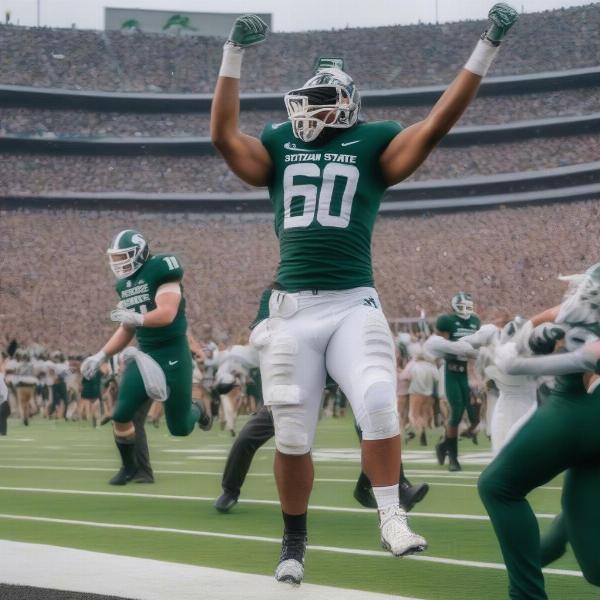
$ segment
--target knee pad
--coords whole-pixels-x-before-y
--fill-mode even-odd
[[[281,327],[280,319],[270,318],[260,323],[254,330],[250,338],[250,343],[259,351],[261,374],[263,385],[264,404],[268,406],[300,404],[300,387],[294,382],[295,364],[298,353],[298,344],[295,338]]]
[[[277,449],[283,454],[294,455],[302,455],[310,452],[311,446],[311,442],[304,419],[304,413],[300,407],[280,407],[276,406],[273,410],[273,416],[275,428],[275,441]]]
[[[363,333],[363,342],[365,353],[365,359],[360,375],[363,386],[363,404],[364,414],[360,417],[359,421],[363,434],[363,439],[368,440],[385,439],[399,435],[399,424],[396,397],[396,382],[395,349],[389,328],[382,313],[378,311],[371,311],[365,322]]]
[[[395,387],[389,382],[376,382],[369,387],[366,392],[364,398],[364,413],[359,420],[359,424],[362,431],[362,436],[364,440],[374,440],[385,439],[397,436],[400,432],[398,415],[396,406]]]

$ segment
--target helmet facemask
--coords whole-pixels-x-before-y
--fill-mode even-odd
[[[357,122],[360,105],[360,97],[351,78],[345,73],[338,69],[328,69],[320,72],[306,83],[302,88],[288,92],[284,99],[293,130],[294,135],[303,141],[308,143],[316,140],[325,127],[343,129],[351,127]]]
[[[465,320],[469,318],[474,312],[474,306],[470,295],[461,292],[452,298],[452,307],[457,316]]]
[[[149,253],[148,245],[142,235],[134,232],[131,236],[131,245],[120,249],[118,241],[115,241],[107,251],[110,267],[117,279],[123,279],[129,277],[139,270],[146,260]],[[115,240],[119,239],[120,233]]]

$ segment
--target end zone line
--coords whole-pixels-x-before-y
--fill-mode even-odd
[[[67,495],[97,496],[143,498],[166,500],[213,502],[214,497],[160,494],[131,492],[120,492],[85,490],[67,489],[0,486],[0,491],[8,491],[32,493],[41,493]],[[411,511],[411,516],[420,517],[461,520],[490,521],[488,516],[484,515],[421,512]],[[352,507],[340,507],[320,505],[309,505],[309,509],[314,510],[345,513],[374,514],[375,509]],[[239,503],[280,506],[279,500],[253,499],[242,499]],[[540,513],[535,516],[539,518],[552,519],[557,516],[553,514]]]
[[[281,544],[281,539],[269,537],[182,529],[87,521],[20,515],[0,514],[0,519],[40,522],[89,527],[176,534],[203,537],[236,540]],[[459,566],[500,570],[505,570],[504,564],[488,562],[453,559],[423,555],[412,555],[403,558],[411,560]],[[350,555],[389,558],[393,558],[389,552],[361,549],[314,545],[308,545],[308,550]],[[582,577],[582,572],[564,569],[543,569],[544,573],[554,575]]]

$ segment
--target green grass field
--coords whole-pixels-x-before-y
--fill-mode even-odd
[[[14,419],[9,421],[9,436],[0,439],[0,539],[49,544],[269,575],[274,571],[279,551],[281,520],[271,471],[273,444],[259,451],[242,493],[242,501],[227,515],[218,514],[211,504],[220,492],[220,475],[232,438],[217,429],[207,433],[198,431],[187,438],[170,438],[163,424],[160,430],[148,429],[156,480],[154,485],[133,484],[116,488],[105,483],[119,466],[109,426],[95,430],[85,424],[43,421],[37,417],[27,429]],[[428,600],[506,599],[506,573],[500,567],[502,559],[490,525],[477,495],[476,481],[489,448],[485,440],[479,447],[462,440],[460,447],[465,460],[463,473],[451,474],[432,462],[433,448],[424,449],[412,442],[404,449],[407,474],[413,481],[429,481],[432,491],[415,509],[410,524],[428,539],[429,549],[421,557],[397,560],[380,551],[376,512],[360,509],[351,494],[359,469],[356,436],[350,419],[325,419],[320,423],[315,447],[316,479],[309,515],[309,545],[306,566],[306,582],[410,596]],[[545,575],[550,598],[581,600],[598,598],[598,590],[570,572],[579,570],[571,552],[551,567],[568,572]],[[559,510],[561,480],[557,480],[530,495],[542,529],[551,523],[549,516]]]

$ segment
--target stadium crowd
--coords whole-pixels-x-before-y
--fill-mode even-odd
[[[0,25],[0,79],[1,83],[80,89],[181,92],[211,92],[220,62],[223,39],[184,35],[170,35],[15,27]],[[275,33],[245,61],[243,88],[259,92],[286,91],[310,76],[316,48],[321,55],[336,55],[343,47],[348,67],[361,89],[375,89],[449,82],[464,62],[482,28],[482,20],[439,25],[396,26],[301,33]],[[516,74],[594,66],[598,64],[600,17],[597,4],[522,15],[517,23],[510,53],[501,54],[492,71],[493,75]]]
[[[0,194],[14,193],[25,194],[68,191],[81,192],[124,191],[171,193],[189,192],[194,193],[247,191],[254,189],[240,181],[219,157],[201,156],[75,156],[51,154],[15,154],[2,155],[4,176],[0,181]],[[417,181],[519,172],[587,163],[600,156],[600,134],[589,134],[569,137],[554,137],[534,139],[511,143],[503,143],[462,147],[441,147],[435,150],[430,158],[409,180]]]
[[[180,113],[99,112],[83,110],[43,109],[9,106],[1,108],[0,133],[38,135],[75,136],[140,137],[144,136],[171,137],[209,136],[209,113]],[[461,118],[459,125],[491,125],[533,119],[585,115],[600,111],[600,95],[597,88],[583,88],[527,95],[483,96],[476,99]],[[365,120],[398,120],[407,126],[425,117],[431,105],[415,106],[388,106],[363,109],[362,116]],[[259,134],[266,123],[287,120],[282,98],[281,111],[265,111],[243,110],[241,120],[244,131],[253,135]]]
[[[277,246],[270,215],[229,215],[184,213],[162,214],[108,211],[0,211],[0,251],[2,271],[0,282],[0,332],[25,347],[35,342],[75,355],[100,346],[114,328],[108,316],[115,303],[114,281],[104,253],[114,233],[126,227],[135,227],[144,232],[154,253],[172,248],[180,257],[185,269],[184,284],[191,332],[197,334],[201,323],[212,322],[216,335],[235,343],[245,343],[261,292],[273,279],[278,260]],[[417,304],[431,316],[447,309],[447,301],[459,288],[472,292],[483,319],[489,307],[505,306],[509,311],[533,313],[563,294],[557,275],[576,272],[597,261],[596,230],[600,209],[596,201],[583,201],[565,204],[489,210],[480,212],[384,218],[376,225],[373,244],[375,279],[387,315],[391,318],[417,316]]]

